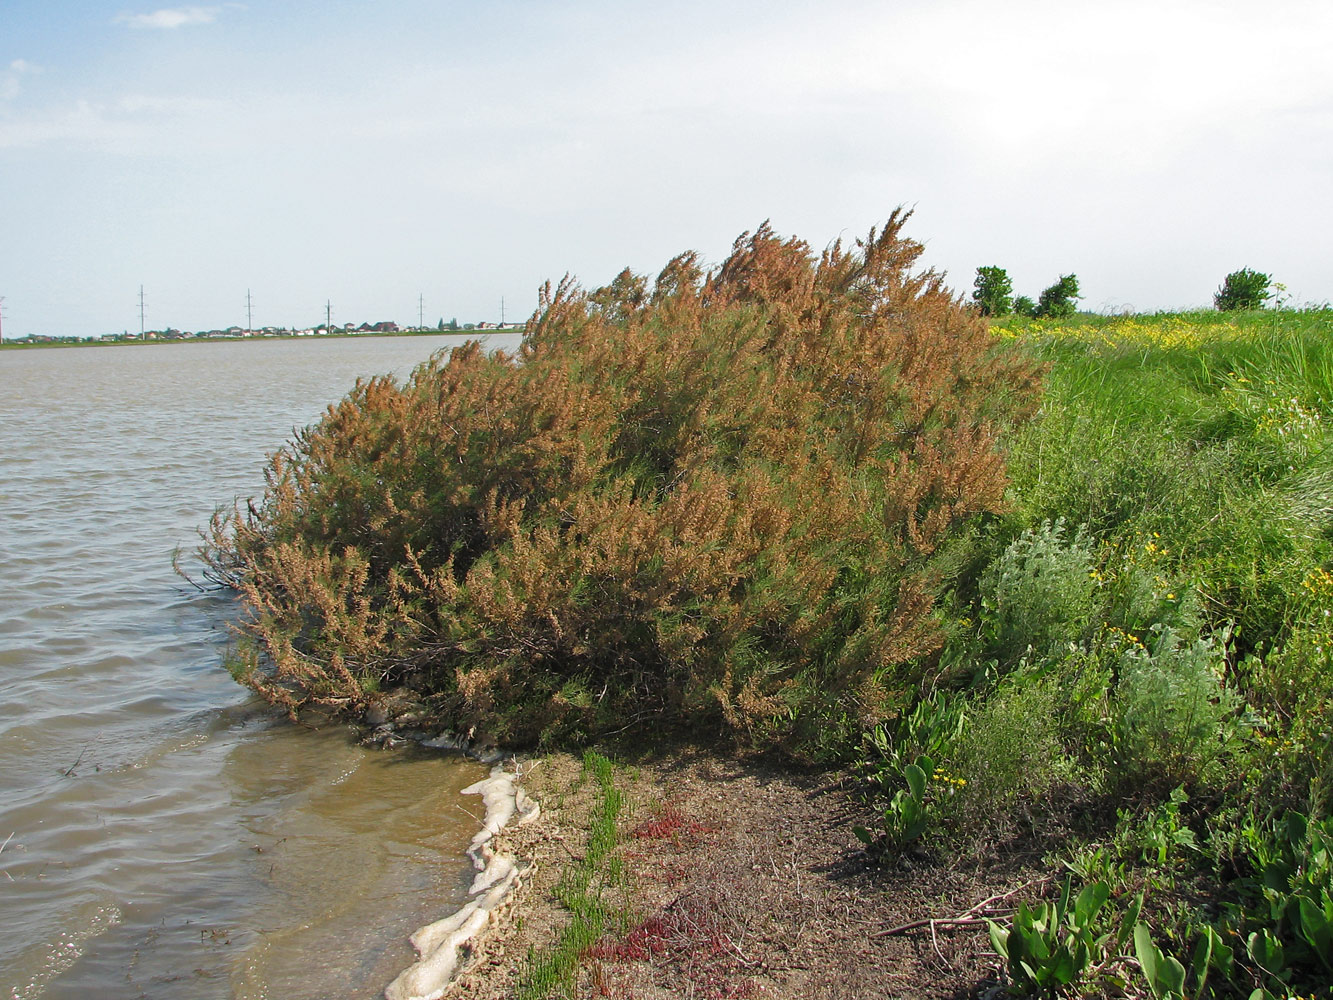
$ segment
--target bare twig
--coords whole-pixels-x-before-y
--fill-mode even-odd
[[[5,840],[3,844],[0,844],[0,854],[8,846],[9,842],[14,838],[15,832],[12,832]],[[13,877],[7,870],[3,872],[7,878],[12,882],[14,881]]]
[[[83,759],[88,749],[88,745],[86,744],[73,764],[69,768],[65,769],[61,772],[63,776],[68,777],[75,776],[75,771]]]
[[[978,927],[986,925],[986,920],[975,917],[978,913],[989,908],[992,903],[1011,896],[1033,885],[1036,880],[1032,880],[1013,889],[988,897],[957,916],[950,918],[926,918],[914,921],[873,934],[871,938],[878,938],[899,935],[908,931],[930,926],[933,937],[937,928]]]

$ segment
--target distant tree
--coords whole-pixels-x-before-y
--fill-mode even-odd
[[[438,321],[436,329],[439,331],[443,331],[446,329],[444,319],[441,317]]]
[[[982,314],[988,316],[1001,316],[1009,314],[1012,309],[1012,282],[1004,269],[997,266],[978,267],[972,296]]]
[[[447,325],[447,329],[453,332],[457,332],[459,330],[459,326],[458,322],[455,318],[451,318]]]
[[[1271,279],[1269,275],[1246,268],[1227,274],[1223,284],[1214,295],[1214,304],[1217,309],[1223,311],[1248,310],[1262,308],[1269,295]]]
[[[1077,276],[1070,274],[1061,276],[1058,281],[1041,292],[1035,310],[1035,316],[1046,318],[1057,318],[1072,315],[1076,309],[1076,300],[1081,298]]]
[[[1018,296],[1013,299],[1012,306],[1014,313],[1027,317],[1034,317],[1036,314],[1036,303],[1030,298],[1026,296]]]

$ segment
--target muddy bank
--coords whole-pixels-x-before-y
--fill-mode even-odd
[[[851,831],[867,818],[836,773],[795,773],[758,760],[699,750],[679,749],[650,758],[620,763],[616,779],[628,802],[617,857],[621,874],[606,883],[602,897],[610,915],[607,934],[582,956],[575,995],[627,998],[852,998],[980,996],[996,990],[999,966],[983,930],[938,928],[893,935],[884,932],[919,918],[955,916],[995,893],[1043,876],[1040,867],[1012,861],[973,868],[946,867],[915,858],[887,871],[870,865]],[[555,897],[561,873],[584,856],[588,818],[597,798],[592,783],[580,779],[581,763],[570,755],[551,755],[524,776],[524,786],[543,808],[534,823],[503,828],[493,839],[492,850],[511,856],[525,873],[507,906],[487,920],[487,932],[461,960],[462,970],[444,995],[488,1000],[510,997],[520,981],[530,949],[550,948],[570,919]]]

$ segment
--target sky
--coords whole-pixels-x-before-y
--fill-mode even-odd
[[[1085,308],[1103,312],[1207,306],[1226,273],[1246,266],[1270,273],[1294,305],[1333,300],[1333,72],[1327,60],[1333,9],[1327,1],[939,0],[709,2],[282,0],[167,7],[74,0],[7,0],[0,14],[0,291],[4,338],[138,332],[141,286],[148,329],[246,326],[249,294],[254,326],[312,326],[331,308],[334,322],[493,321],[526,319],[543,282],[570,274],[592,289],[627,267],[650,276],[685,249],[718,264],[738,235],[765,222],[820,249],[836,239],[855,240],[902,205],[915,211],[906,229],[959,295],[970,294],[977,266],[1004,266],[1019,293],[1033,297],[1063,274],[1078,274]]]

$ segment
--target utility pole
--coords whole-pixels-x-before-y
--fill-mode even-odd
[[[424,329],[424,296],[419,293],[419,313],[418,332]]]
[[[331,300],[326,300],[326,329],[329,334],[332,334],[331,317]]]
[[[505,323],[505,300],[503,295],[501,300],[500,321],[500,326],[503,327]]]
[[[0,345],[3,345],[3,310],[4,296],[0,296]]]
[[[253,333],[252,310],[252,303],[250,289],[247,289],[246,297],[247,319],[247,331]]]
[[[139,290],[139,307],[141,323],[141,340],[145,339],[145,309],[144,288],[142,283]]]

